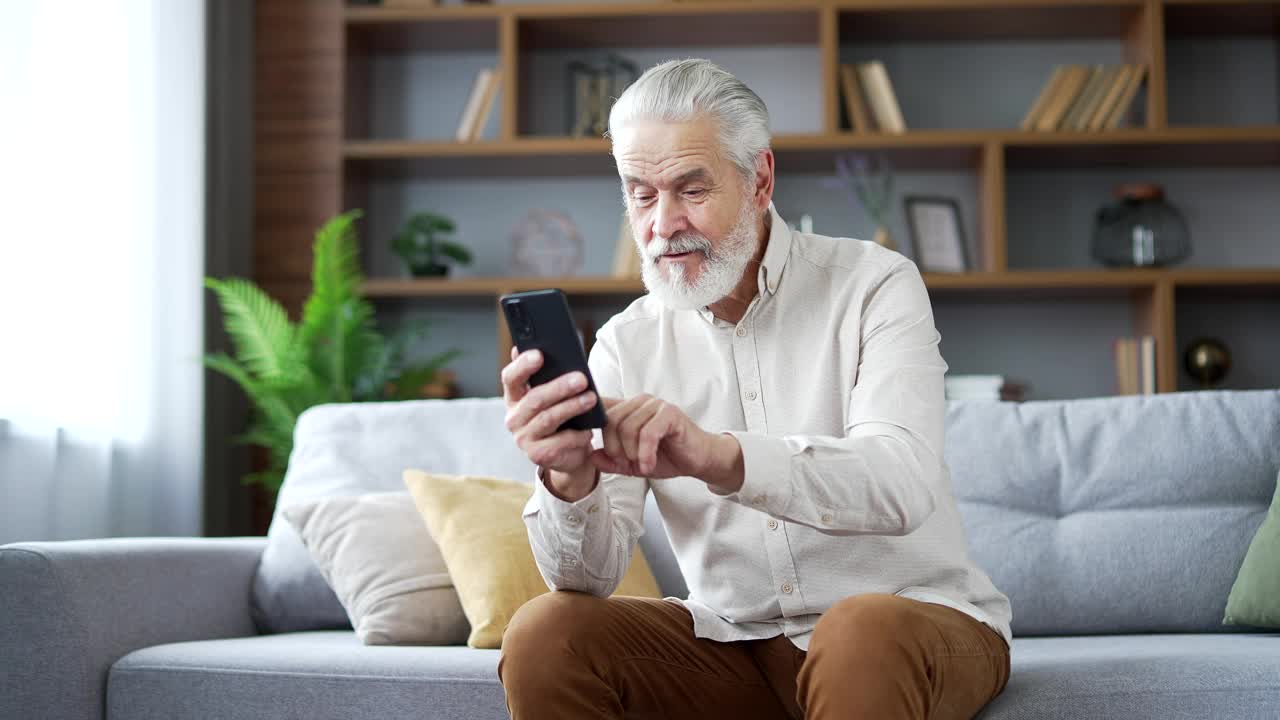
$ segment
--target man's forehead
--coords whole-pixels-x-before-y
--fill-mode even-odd
[[[620,169],[622,180],[625,185],[644,185],[659,182],[678,186],[692,182],[707,182],[712,180],[714,176],[710,169],[702,165],[695,165],[682,168],[673,165],[669,172],[662,172],[655,174],[634,174],[626,169]]]
[[[687,123],[671,123],[651,122],[621,129],[615,134],[613,149],[619,173],[624,183],[635,182],[652,183],[657,182],[670,183],[715,177],[718,165],[718,148],[712,125],[704,120]]]

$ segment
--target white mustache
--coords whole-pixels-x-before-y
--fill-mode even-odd
[[[710,255],[711,243],[706,238],[699,235],[685,233],[666,240],[655,236],[645,249],[645,255],[650,259],[656,259],[664,255],[699,251],[706,255]]]

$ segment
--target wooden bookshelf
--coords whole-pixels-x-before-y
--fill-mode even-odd
[[[1280,0],[751,0],[390,7],[348,6],[339,0],[260,0],[255,6],[257,179],[255,221],[256,280],[295,309],[305,287],[312,233],[330,216],[349,207],[369,207],[370,185],[436,178],[591,176],[606,179],[615,172],[607,140],[534,134],[533,54],[542,50],[706,46],[745,49],[784,43],[814,47],[819,94],[816,131],[775,135],[779,175],[829,170],[834,152],[883,150],[901,170],[972,172],[977,190],[977,272],[953,275],[925,274],[925,281],[937,304],[983,297],[1011,303],[1044,299],[1124,298],[1133,308],[1134,332],[1157,335],[1159,391],[1177,390],[1178,354],[1174,332],[1179,293],[1280,298],[1280,268],[1131,270],[1010,268],[1010,248],[1019,249],[1020,237],[1009,237],[1009,171],[1119,168],[1280,167],[1280,124],[1179,126],[1170,121],[1167,40],[1183,36],[1280,35]],[[1101,132],[1028,132],[1007,128],[912,129],[903,134],[855,134],[841,127],[838,69],[843,48],[861,43],[1004,41],[1029,43],[1102,40],[1118,48],[1124,62],[1145,63],[1149,69],[1140,126]],[[498,136],[473,143],[415,137],[381,137],[371,132],[369,75],[375,54],[457,52],[491,53],[504,78],[496,105]],[[364,294],[381,301],[492,303],[505,292],[556,286],[578,300],[625,300],[644,291],[639,280],[598,277],[551,278],[465,277],[449,280],[394,279],[371,275]],[[499,320],[496,330],[500,366],[510,342]]]

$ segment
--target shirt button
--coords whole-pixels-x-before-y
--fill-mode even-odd
[[[794,587],[789,583],[784,583],[781,587],[783,593],[788,594],[792,593]]]
[[[751,503],[754,505],[759,506],[764,503],[764,496],[757,496],[751,499]]]
[[[576,567],[578,564],[578,560],[570,558],[565,561],[566,565],[570,567]]]
[[[589,513],[593,513],[597,512],[597,506],[595,505],[591,505],[588,511]]]
[[[769,530],[776,530],[778,526],[777,520],[773,519],[769,519],[767,523]]]
[[[757,395],[756,391],[746,391],[745,397],[748,401],[752,401],[756,399]]]
[[[833,520],[833,515],[829,513],[824,513],[821,517],[822,522],[827,523],[831,523]]]
[[[736,331],[736,335],[739,337],[745,337],[747,334],[747,329],[743,326],[739,326]]]
[[[579,518],[576,516],[569,516],[565,519],[571,524],[576,524],[579,522]]]

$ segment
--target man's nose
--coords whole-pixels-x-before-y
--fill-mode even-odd
[[[657,198],[652,228],[653,235],[668,239],[688,228],[688,222],[682,204],[675,198],[662,195]]]

